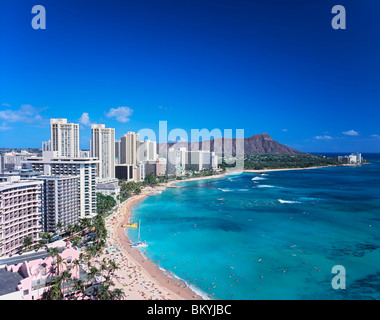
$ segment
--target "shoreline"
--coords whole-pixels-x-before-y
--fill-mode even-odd
[[[317,169],[322,168],[341,167],[352,166],[356,166],[356,164],[343,164],[341,165],[336,165],[318,166],[309,167],[293,168],[287,168],[269,169],[263,169],[259,170],[247,169],[243,170],[244,173],[261,173],[268,172],[283,171],[296,170],[300,170]]]
[[[226,176],[230,174],[227,173],[223,173],[221,174],[209,176],[198,177],[190,178],[182,180],[176,180],[170,181],[166,183],[166,187],[170,187],[178,183],[192,181],[205,180],[214,179],[218,179],[226,177]],[[234,173],[229,173],[232,174]]]
[[[152,194],[139,194],[131,197],[121,204],[118,209],[118,216],[115,222],[113,214],[106,218],[112,219],[113,225],[113,235],[112,239],[120,246],[120,248],[129,260],[133,261],[144,273],[144,278],[148,279],[158,287],[162,291],[166,291],[167,297],[174,300],[203,300],[203,298],[186,285],[185,281],[181,279],[175,279],[174,277],[170,277],[170,272],[165,273],[160,267],[144,256],[139,250],[130,247],[131,241],[125,232],[122,225],[127,223],[131,215],[131,211],[134,206],[148,198]]]

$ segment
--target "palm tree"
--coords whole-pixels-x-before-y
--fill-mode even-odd
[[[74,283],[74,288],[72,288],[76,291],[79,291],[82,295],[82,296],[84,295],[85,287],[84,282],[81,280],[76,280]],[[77,298],[76,294],[75,296],[75,300]]]
[[[99,276],[100,274],[99,270],[96,267],[92,266],[89,271],[87,275],[87,280],[91,282],[91,297],[95,296],[93,295],[94,285],[96,280],[96,276]]]
[[[109,290],[111,283],[110,283],[107,281],[100,283],[99,289],[97,294],[97,298],[101,300],[109,300],[111,299],[110,290]]]
[[[41,243],[49,243],[50,240],[52,236],[50,234],[46,232],[43,232],[39,234],[39,235],[41,239],[41,241],[40,239]]]
[[[71,240],[72,246],[75,247],[79,245],[79,244],[82,240],[82,238],[78,236],[77,236]]]
[[[115,261],[113,260],[109,260],[109,264],[108,275],[112,275],[115,273],[113,272],[119,269],[119,267]]]
[[[107,270],[107,262],[105,258],[103,258],[102,262],[101,260],[100,268],[100,272],[103,272]]]
[[[58,234],[62,233],[61,232],[61,230],[63,226],[61,222],[59,221],[56,225],[56,229]]]
[[[54,247],[52,249],[51,247],[48,253],[48,256],[52,257],[54,260],[54,256],[55,258],[59,253],[59,252],[58,248]]]
[[[69,224],[66,228],[67,233],[70,235],[74,232],[74,226],[70,224],[70,226]]]
[[[70,282],[71,281],[72,283],[71,273],[67,270],[65,270],[60,277],[62,278],[61,286],[61,290],[62,290],[63,284],[66,283]],[[64,294],[63,295],[64,297]]]
[[[113,298],[117,300],[121,300],[125,298],[125,293],[122,289],[118,288],[114,290],[113,289],[112,294]]]
[[[78,276],[78,280],[79,278],[80,268],[80,264],[81,264],[79,260],[78,259],[74,259],[73,262],[73,264],[77,270]]]
[[[77,232],[81,231],[81,227],[77,222],[73,227],[73,231],[74,233]]]
[[[56,257],[57,274],[59,277],[60,273],[60,269],[59,271],[60,266],[61,266],[66,263],[63,259],[58,253]]]
[[[49,290],[44,293],[42,299],[45,300],[62,300],[63,298],[63,294],[61,289],[63,278],[61,277],[57,277],[52,280]]]
[[[23,246],[25,250],[26,250],[31,247],[33,243],[33,239],[31,237],[27,236],[26,236],[23,241]]]
[[[80,218],[79,221],[80,224],[83,229],[88,228],[92,227],[91,226],[91,222],[90,219],[86,218]]]

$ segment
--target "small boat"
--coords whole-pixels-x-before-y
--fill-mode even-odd
[[[138,242],[134,243],[133,242],[130,246],[133,248],[147,247],[148,245],[145,241],[141,241],[140,236],[140,232],[141,220],[139,220],[139,224],[138,225],[139,229],[138,234]]]
[[[127,227],[136,228],[138,227],[138,224],[135,222],[131,223],[129,223],[122,225],[123,228]]]
[[[144,241],[141,242],[140,240],[139,242],[131,244],[130,246],[133,248],[146,247],[149,245]]]

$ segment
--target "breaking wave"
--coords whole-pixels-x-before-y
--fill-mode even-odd
[[[282,188],[280,187],[271,185],[267,185],[261,184],[263,185],[258,185],[255,187],[260,188]]]
[[[260,177],[258,176],[251,179],[251,180],[255,181],[262,180],[266,180],[266,178]]]
[[[300,203],[302,202],[296,201],[287,200],[277,199],[280,203],[284,203],[291,204]]]

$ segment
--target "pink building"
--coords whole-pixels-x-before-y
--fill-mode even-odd
[[[49,288],[49,284],[52,279],[57,276],[58,267],[57,266],[55,257],[47,257],[45,258],[27,262],[27,261],[11,266],[5,265],[0,267],[0,300],[33,300],[40,299],[45,291]],[[80,268],[74,265],[74,260],[79,259],[80,251],[76,247],[72,248],[69,243],[59,255],[65,263],[59,264],[59,273],[62,274],[65,270],[69,271],[73,280],[78,279],[80,275]]]
[[[28,237],[34,240],[38,240],[39,233],[42,232],[41,220],[42,216],[42,195],[43,181],[37,181],[25,180],[21,181],[19,176],[11,176],[0,179],[0,256],[15,253],[23,247],[24,238]]]

